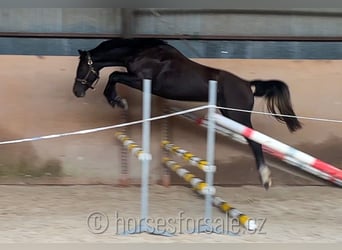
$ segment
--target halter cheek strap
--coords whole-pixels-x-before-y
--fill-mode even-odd
[[[94,69],[93,65],[93,61],[89,52],[90,51],[87,51],[87,55],[88,65],[89,66],[88,71],[84,78],[76,78],[76,81],[81,83],[82,85],[86,85],[88,87],[92,89],[94,89],[99,80],[99,76],[95,69]],[[96,80],[92,83],[89,83],[88,78],[91,75],[89,74],[94,74],[96,76]]]

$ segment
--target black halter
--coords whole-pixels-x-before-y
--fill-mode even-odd
[[[79,78],[76,78],[76,82],[80,82],[83,85],[85,85],[92,89],[94,89],[99,80],[99,76],[95,69],[94,70],[93,64],[93,60],[91,58],[89,51],[87,51],[87,55],[88,65],[89,66],[88,71],[84,78],[83,79]],[[94,74],[96,76],[96,80],[92,83],[89,83],[88,78],[91,75],[89,74]]]

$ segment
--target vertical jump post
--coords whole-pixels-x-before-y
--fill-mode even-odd
[[[141,180],[141,216],[140,220],[141,224],[133,231],[128,231],[123,234],[134,234],[146,232],[151,234],[167,236],[172,236],[171,234],[165,231],[159,231],[148,224],[147,220],[149,207],[148,208],[149,190],[149,174],[150,162],[152,158],[150,151],[150,133],[151,129],[150,125],[151,111],[151,80],[147,79],[143,79],[143,117],[142,140],[142,148],[143,152],[138,155],[138,159],[140,160],[141,164],[141,171],[142,175]]]
[[[214,173],[216,170],[216,166],[214,165],[215,153],[215,122],[214,115],[216,110],[217,88],[217,81],[211,80],[209,82],[209,91],[208,98],[209,102],[208,113],[207,141],[207,146],[206,155],[208,163],[204,170],[206,175],[205,176],[207,187],[205,191],[205,225],[200,226],[200,232],[213,232],[212,223],[212,201],[216,191],[213,185],[214,179]]]

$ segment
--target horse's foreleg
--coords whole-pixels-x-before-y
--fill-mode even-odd
[[[120,72],[116,71],[112,73],[111,73],[109,77],[109,79],[104,91],[104,95],[106,98],[109,104],[114,107],[117,106],[124,109],[128,109],[128,105],[126,100],[117,95],[116,86],[117,83],[122,83],[128,86],[135,88],[139,88],[140,85],[141,87],[141,80],[137,77],[136,76],[126,72]]]

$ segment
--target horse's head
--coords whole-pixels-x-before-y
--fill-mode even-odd
[[[89,88],[94,89],[95,86],[99,79],[99,70],[94,67],[94,63],[89,52],[90,51],[84,51],[78,50],[78,51],[80,55],[80,60],[78,65],[77,70],[75,81],[73,87],[73,93],[74,93],[76,97],[84,97],[86,92]]]

